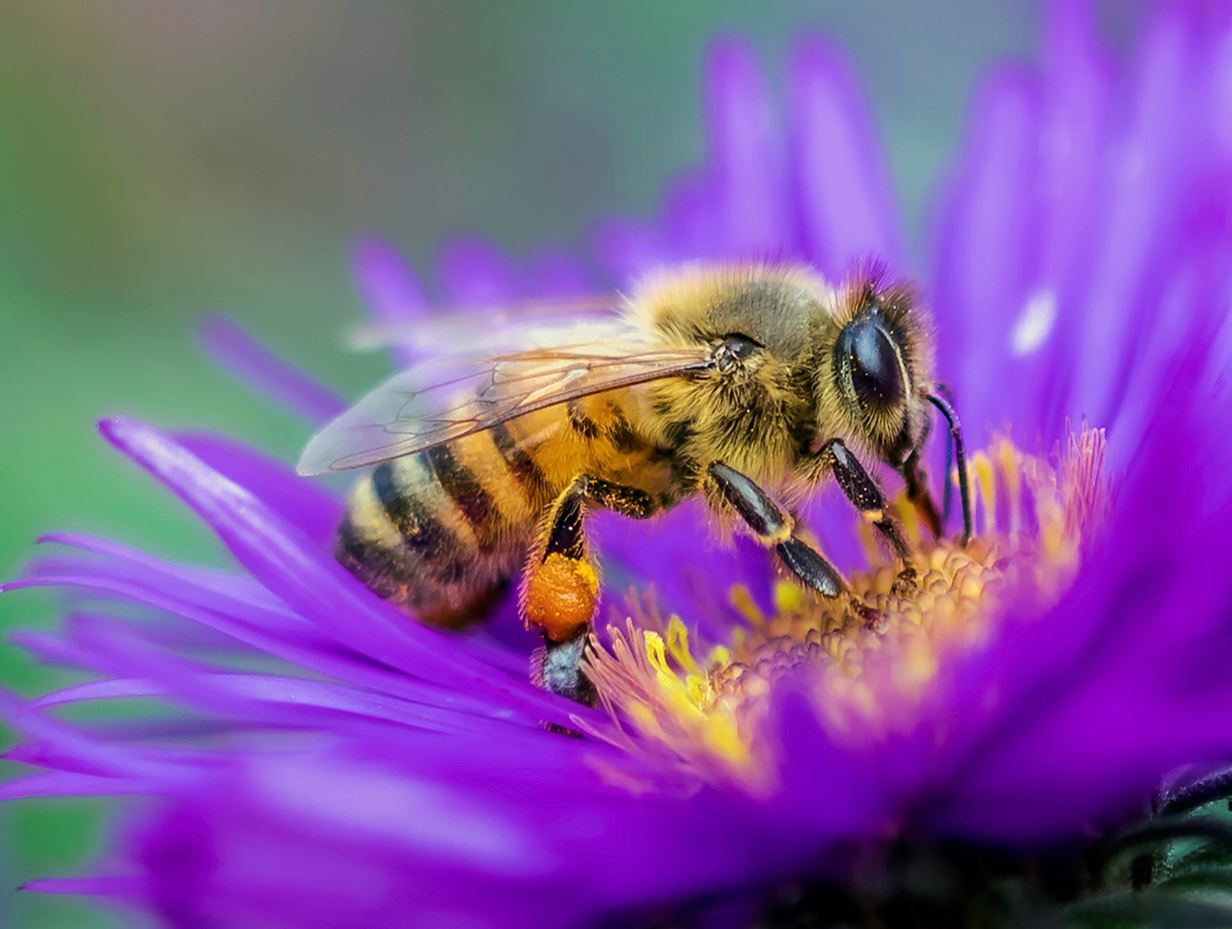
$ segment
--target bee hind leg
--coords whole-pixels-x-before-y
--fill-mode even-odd
[[[549,511],[542,537],[527,561],[520,603],[522,617],[528,628],[535,627],[544,635],[545,645],[532,657],[532,676],[539,685],[581,703],[593,704],[595,693],[581,669],[587,638],[597,610],[599,598],[599,574],[584,533],[584,520],[589,503],[635,518],[648,518],[658,510],[654,500],[644,491],[581,474],[559,495]]]

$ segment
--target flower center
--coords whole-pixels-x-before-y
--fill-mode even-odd
[[[813,695],[817,713],[833,738],[866,739],[906,725],[950,654],[979,647],[996,629],[1005,606],[1014,605],[1016,614],[1045,610],[1068,587],[1081,561],[1085,541],[1100,523],[1110,494],[1103,476],[1103,431],[1085,429],[1050,461],[1024,454],[1006,439],[971,457],[971,474],[978,533],[965,548],[949,538],[932,539],[905,496],[893,505],[912,550],[915,584],[900,583],[899,566],[879,548],[867,523],[859,524],[869,564],[849,577],[849,595],[833,599],[818,598],[783,580],[774,585],[772,608],[762,609],[744,585],[732,586],[730,600],[747,622],[724,641],[704,641],[677,615],[664,619],[651,595],[632,596],[624,629],[610,627],[607,646],[594,642],[588,654],[588,675],[631,750],[671,750],[683,764],[703,772],[725,770],[756,779],[765,774],[759,744],[772,690],[786,678]]]

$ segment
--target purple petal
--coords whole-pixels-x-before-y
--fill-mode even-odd
[[[452,308],[483,309],[501,305],[522,294],[519,276],[505,256],[490,243],[479,239],[463,239],[452,242],[443,249],[438,263],[441,288]]]
[[[665,231],[665,240],[672,243],[670,261],[680,261],[721,258],[725,256],[725,246],[719,221],[715,181],[708,174],[686,173],[667,186],[663,196],[661,223]]]
[[[20,886],[22,890],[38,893],[54,895],[129,896],[136,896],[145,886],[145,882],[139,878],[127,876],[100,876],[96,877],[64,878],[48,878],[31,881]]]
[[[595,293],[596,289],[586,269],[571,253],[558,249],[545,249],[533,254],[528,263],[527,277],[530,294],[552,298],[564,298],[582,296]]]
[[[146,795],[157,791],[163,782],[147,778],[100,776],[61,771],[49,771],[26,776],[0,783],[0,801],[58,797],[91,797],[95,796]]]
[[[171,438],[136,421],[106,420],[100,427],[109,440],[166,485],[208,522],[239,562],[257,579],[291,608],[348,646],[432,683],[464,688],[567,726],[571,705],[522,681],[513,680],[465,653],[462,644],[435,630],[408,621],[387,604],[377,599],[329,555],[310,545],[304,537],[245,490],[204,465]]]
[[[612,220],[598,226],[593,235],[594,247],[599,259],[617,285],[626,290],[642,276],[670,261],[670,249],[657,229],[649,223],[633,220]]]
[[[964,722],[981,730],[979,747],[964,766],[947,814],[970,828],[1045,837],[1070,829],[1075,819],[1126,812],[1157,784],[1164,771],[1193,760],[1232,760],[1232,728],[1225,711],[1232,694],[1223,669],[1232,655],[1232,591],[1219,566],[1232,510],[1232,457],[1222,434],[1201,421],[1207,403],[1173,387],[1173,406],[1143,439],[1102,544],[1091,555],[1074,587],[1048,616],[1027,621],[1004,618],[1004,631],[988,654],[965,667],[957,663],[953,697],[967,707],[997,707],[995,718]],[[1171,450],[1180,446],[1190,452],[1181,463]],[[953,727],[953,705],[944,726]]]
[[[1038,218],[1024,212],[1023,220],[1032,236],[1024,267],[1023,291],[1017,304],[1012,297],[994,312],[984,311],[988,333],[975,347],[957,350],[977,353],[984,358],[984,368],[994,378],[1015,385],[1015,390],[998,393],[997,412],[1003,421],[1025,430],[1037,423],[1044,437],[1058,436],[1064,430],[1063,371],[1075,337],[1072,308],[1090,267],[1096,195],[1105,165],[1113,73],[1097,40],[1088,2],[1054,2],[1046,23],[1038,123],[1028,144],[1038,153],[1033,175],[1022,177],[1025,191],[1032,183]],[[943,344],[953,336],[948,330],[942,337]],[[1010,208],[1028,210],[1023,204]],[[971,319],[957,325],[971,326]]]
[[[75,574],[39,576],[6,584],[2,589],[13,590],[37,586],[79,586],[159,609],[216,630],[299,667],[388,694],[402,696],[411,701],[460,709],[468,712],[516,720],[520,717],[513,710],[491,704],[451,687],[431,684],[388,669],[377,663],[360,660],[346,652],[323,648],[313,642],[288,635],[286,630],[269,631],[261,620],[257,607],[248,606],[231,616],[219,601],[209,599],[209,592],[186,589],[187,585],[174,586],[169,590],[151,581],[111,569],[88,571],[78,568]],[[112,670],[102,653],[86,651],[76,653],[77,657],[84,657],[88,668],[104,672]]]
[[[717,216],[713,217],[723,253],[735,257],[794,254],[800,251],[787,192],[786,163],[781,133],[767,83],[747,44],[731,38],[714,44],[708,57],[706,74],[708,150]]]
[[[184,603],[200,603],[211,610],[244,617],[246,622],[274,631],[289,638],[313,637],[314,630],[299,616],[287,609],[283,603],[249,578],[211,569],[176,565],[114,541],[87,535],[61,532],[41,536],[39,542],[71,547],[103,557],[101,561],[83,561],[39,566],[36,576],[50,568],[57,571],[69,569],[85,575],[136,581],[147,585],[153,590],[163,590]]]
[[[790,96],[794,190],[806,253],[828,277],[839,278],[856,262],[871,257],[882,258],[891,268],[902,269],[905,256],[900,222],[894,205],[886,161],[871,122],[869,112],[849,67],[835,47],[817,38],[802,44],[792,60]]]
[[[1087,416],[1094,422],[1112,422],[1137,352],[1136,336],[1148,322],[1161,289],[1160,278],[1172,262],[1182,257],[1165,238],[1174,219],[1178,175],[1191,155],[1182,141],[1188,137],[1190,110],[1177,106],[1194,85],[1194,36],[1178,14],[1166,11],[1150,28],[1135,79],[1128,130],[1105,171],[1099,220],[1101,235],[1095,245],[1081,305],[1073,311],[1082,323],[1075,350],[1069,412],[1072,417]],[[1085,363],[1094,351],[1110,362],[1099,366]]]
[[[86,683],[50,692],[31,705],[40,709],[86,702],[149,697],[165,697],[212,712],[229,713],[228,719],[300,727],[321,731],[343,731],[336,714],[345,714],[361,721],[378,722],[444,733],[494,734],[503,731],[497,725],[470,714],[403,701],[395,697],[366,692],[332,683],[271,675],[209,673],[177,667],[159,655],[156,665],[159,681],[130,678],[117,678]]]
[[[54,759],[55,766],[75,772],[107,777],[146,777],[173,776],[178,773],[174,767],[160,761],[154,761],[133,747],[104,744],[66,724],[35,712],[30,706],[8,692],[0,691],[0,713],[12,727],[33,738],[40,740],[47,757]],[[28,750],[32,742],[22,748]]]
[[[412,322],[425,316],[429,307],[420,285],[404,258],[389,244],[379,239],[367,238],[357,243],[352,252],[352,270],[362,296],[371,316],[376,323],[395,324]],[[395,344],[388,349],[396,367],[407,367],[419,360],[415,353],[406,347]]]
[[[80,669],[87,669],[93,667],[93,656],[83,649],[54,635],[26,630],[18,630],[9,634],[8,641],[13,645],[24,650],[41,662],[57,664]]]
[[[296,474],[286,465],[234,440],[205,433],[180,433],[176,438],[182,445],[211,468],[244,488],[323,547],[331,545],[344,511],[343,502],[319,485]]]
[[[1113,76],[1107,56],[1099,43],[1091,4],[1085,0],[1052,0],[1045,25],[1040,158],[1039,196],[1043,210],[1039,275],[1042,282],[1059,293],[1067,293],[1090,262],[1088,240],[1092,233],[1094,195],[1103,167]]]
[[[596,549],[600,554],[606,571],[607,602],[619,609],[629,585],[644,584],[646,578],[653,578],[655,598],[667,615],[676,610],[691,619],[711,641],[726,641],[733,629],[746,623],[744,616],[731,604],[731,589],[738,584],[744,586],[763,610],[770,610],[773,571],[765,550],[741,536],[724,546],[713,535],[709,517],[701,503],[685,503],[645,524],[612,514],[596,514],[592,521]]]
[[[347,406],[337,395],[275,356],[253,339],[234,322],[222,316],[206,318],[200,326],[199,333],[203,346],[210,357],[237,380],[262,395],[315,424],[324,423],[342,412]]]
[[[611,790],[574,763],[518,756],[507,787],[495,792],[469,780],[465,770],[428,783],[376,762],[335,756],[307,764],[297,758],[256,760],[186,797],[137,838],[135,853],[157,885],[159,897],[186,921],[235,913],[276,913],[285,924],[305,929],[351,923],[395,927],[432,925],[565,926],[593,924],[605,914],[670,908],[674,900],[731,892],[779,872],[803,850],[788,836],[759,826],[762,809],[707,790],[671,800],[648,794],[632,804],[624,790]],[[474,744],[464,747],[480,770],[504,770],[500,753],[488,757]],[[543,790],[543,776],[555,787],[551,803],[525,803],[526,789]],[[183,862],[185,870],[168,874],[158,862]],[[457,742],[443,754],[458,754]],[[529,774],[534,785],[520,783]]]
[[[1021,70],[1003,71],[985,83],[969,123],[968,137],[952,201],[944,211],[934,296],[939,329],[944,333],[938,344],[940,377],[953,386],[969,444],[977,448],[1008,422],[1010,392],[994,389],[1006,356],[1012,352],[1011,321],[1026,312],[1039,241],[1034,210],[1037,155],[1038,85],[1033,76]]]

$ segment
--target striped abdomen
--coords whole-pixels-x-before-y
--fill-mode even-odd
[[[347,518],[339,529],[338,558],[381,597],[403,605],[418,618],[441,625],[457,625],[479,613],[521,567],[536,530],[556,497],[580,473],[641,484],[655,451],[636,436],[618,398],[610,394],[582,403],[550,408],[415,455],[381,464],[355,487]]]
[[[479,611],[519,568],[538,516],[556,493],[531,456],[518,446],[506,427],[502,427],[379,465],[354,488],[348,514],[339,530],[337,549],[339,560],[381,597],[403,605],[418,618],[441,625],[455,625]]]

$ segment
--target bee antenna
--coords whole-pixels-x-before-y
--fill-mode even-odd
[[[972,535],[972,518],[970,494],[965,451],[960,422],[953,407],[942,394],[949,394],[949,389],[939,385],[936,393],[927,394],[927,400],[940,411],[948,423],[950,440],[953,444],[954,454],[957,470],[963,521],[962,545],[966,547]],[[945,482],[948,488],[948,472]]]

